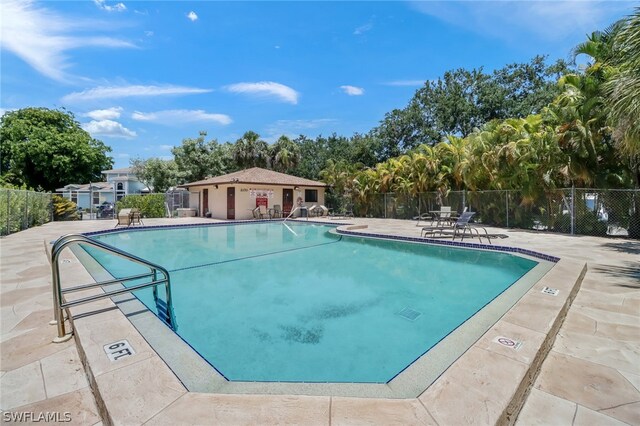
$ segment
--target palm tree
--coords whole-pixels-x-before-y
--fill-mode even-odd
[[[452,182],[454,190],[462,190],[464,187],[464,174],[465,170],[468,165],[468,139],[462,138],[452,135],[447,135],[445,141],[435,146],[439,157],[442,163],[442,167],[448,175]]]
[[[297,167],[301,159],[301,155],[299,146],[286,136],[282,135],[270,148],[270,162],[273,169],[277,171],[285,173],[289,172]]]
[[[637,117],[640,117],[640,8],[636,8],[634,14],[624,21],[615,37],[613,48],[616,55],[612,62],[614,66],[614,73],[604,88],[607,99],[610,103],[610,118],[614,128],[613,134],[622,157],[628,161],[636,181],[636,186],[640,186],[640,121]]]
[[[268,145],[265,141],[261,140],[259,135],[252,131],[247,131],[241,138],[236,141],[233,150],[233,157],[237,164],[242,168],[255,167],[266,167],[268,160]]]

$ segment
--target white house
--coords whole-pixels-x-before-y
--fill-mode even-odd
[[[278,205],[286,217],[296,206],[304,206],[323,205],[325,201],[325,190],[327,185],[322,182],[310,180],[265,169],[256,167],[244,170],[182,185],[190,191],[190,207],[197,210],[199,216],[206,216],[209,212],[212,218],[236,220],[253,218],[252,210],[261,204],[270,209]]]
[[[105,178],[105,182],[93,182],[89,184],[69,184],[56,190],[60,195],[74,202],[80,207],[88,210],[91,206],[96,207],[105,202],[114,202],[120,199],[126,195],[135,194],[144,194],[150,191],[140,182],[130,168],[122,168],[102,171]]]

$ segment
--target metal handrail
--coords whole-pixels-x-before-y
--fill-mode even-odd
[[[66,334],[63,309],[74,306],[149,287],[153,287],[154,299],[158,301],[157,286],[165,284],[166,304],[168,308],[170,326],[174,327],[175,321],[173,313],[169,272],[163,267],[98,241],[79,234],[68,234],[55,241],[52,248],[51,255],[54,309],[55,322],[57,326],[58,335],[53,342],[64,342],[71,337],[72,333]],[[120,278],[61,289],[60,276],[58,260],[61,252],[70,244],[87,244],[104,251],[142,265],[150,269],[149,273],[133,275],[125,278]],[[63,294],[129,281],[136,280],[144,278],[152,278],[151,282],[139,284],[121,289],[114,290],[100,294],[86,297],[68,302],[63,301]],[[163,278],[158,280],[158,272],[162,273]]]
[[[292,216],[296,211],[300,209],[300,206],[296,206],[289,214],[284,220],[283,222],[287,222],[285,221],[287,220],[292,217]]]

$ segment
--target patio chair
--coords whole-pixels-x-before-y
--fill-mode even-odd
[[[121,209],[118,213],[117,218],[118,222],[116,223],[115,227],[122,226],[130,226],[131,222],[131,210],[133,209]]]
[[[266,206],[262,205],[260,205],[259,207],[258,205],[260,219],[264,219],[267,218],[271,219],[271,217],[268,211]]]
[[[328,216],[329,210],[326,206],[322,205],[321,205],[317,208],[320,210],[319,215],[320,217],[324,216]]]
[[[489,242],[491,245],[491,238],[486,229],[486,228],[470,224],[470,220],[475,213],[476,212],[463,212],[454,224],[451,226],[446,225],[430,226],[422,228],[421,236],[425,237],[429,235],[434,238],[437,238],[435,234],[438,233],[438,237],[441,237],[445,235],[452,235],[454,241],[459,234],[461,237],[461,241],[463,240],[468,229],[470,237],[473,237],[473,231],[475,231],[478,237],[480,242],[482,242],[482,237],[478,229],[483,229],[485,234],[484,236]]]
[[[253,219],[260,219],[260,209],[259,207],[255,207],[252,211]]]
[[[273,210],[272,217],[275,218],[282,218],[282,213],[283,213],[280,205],[275,205],[273,206]]]
[[[312,216],[317,216],[317,211],[316,213],[317,205],[315,204],[308,208],[309,216],[314,215]]]
[[[451,220],[452,213],[451,206],[442,206],[440,207],[440,211],[441,212],[437,213],[437,218],[436,218],[438,225],[447,224],[451,224]]]
[[[136,208],[137,209],[131,209],[130,218],[130,225],[144,225],[141,214],[140,210]]]

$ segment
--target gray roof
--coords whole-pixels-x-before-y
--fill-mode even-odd
[[[107,174],[107,173],[112,174],[119,174],[132,173],[132,171],[131,167],[126,167],[128,168],[123,168],[107,170],[102,171],[102,173]]]
[[[267,184],[293,186],[327,186],[325,183],[308,179],[298,177],[261,168],[256,167],[232,173],[185,184],[179,186],[186,187],[204,185],[226,184],[233,183],[256,184]]]
[[[99,191],[102,190],[113,190],[113,186],[112,183],[106,182],[94,182],[90,184],[69,184],[64,187],[56,189],[57,192],[70,191],[68,190],[81,191],[91,191],[90,185],[95,190]]]

